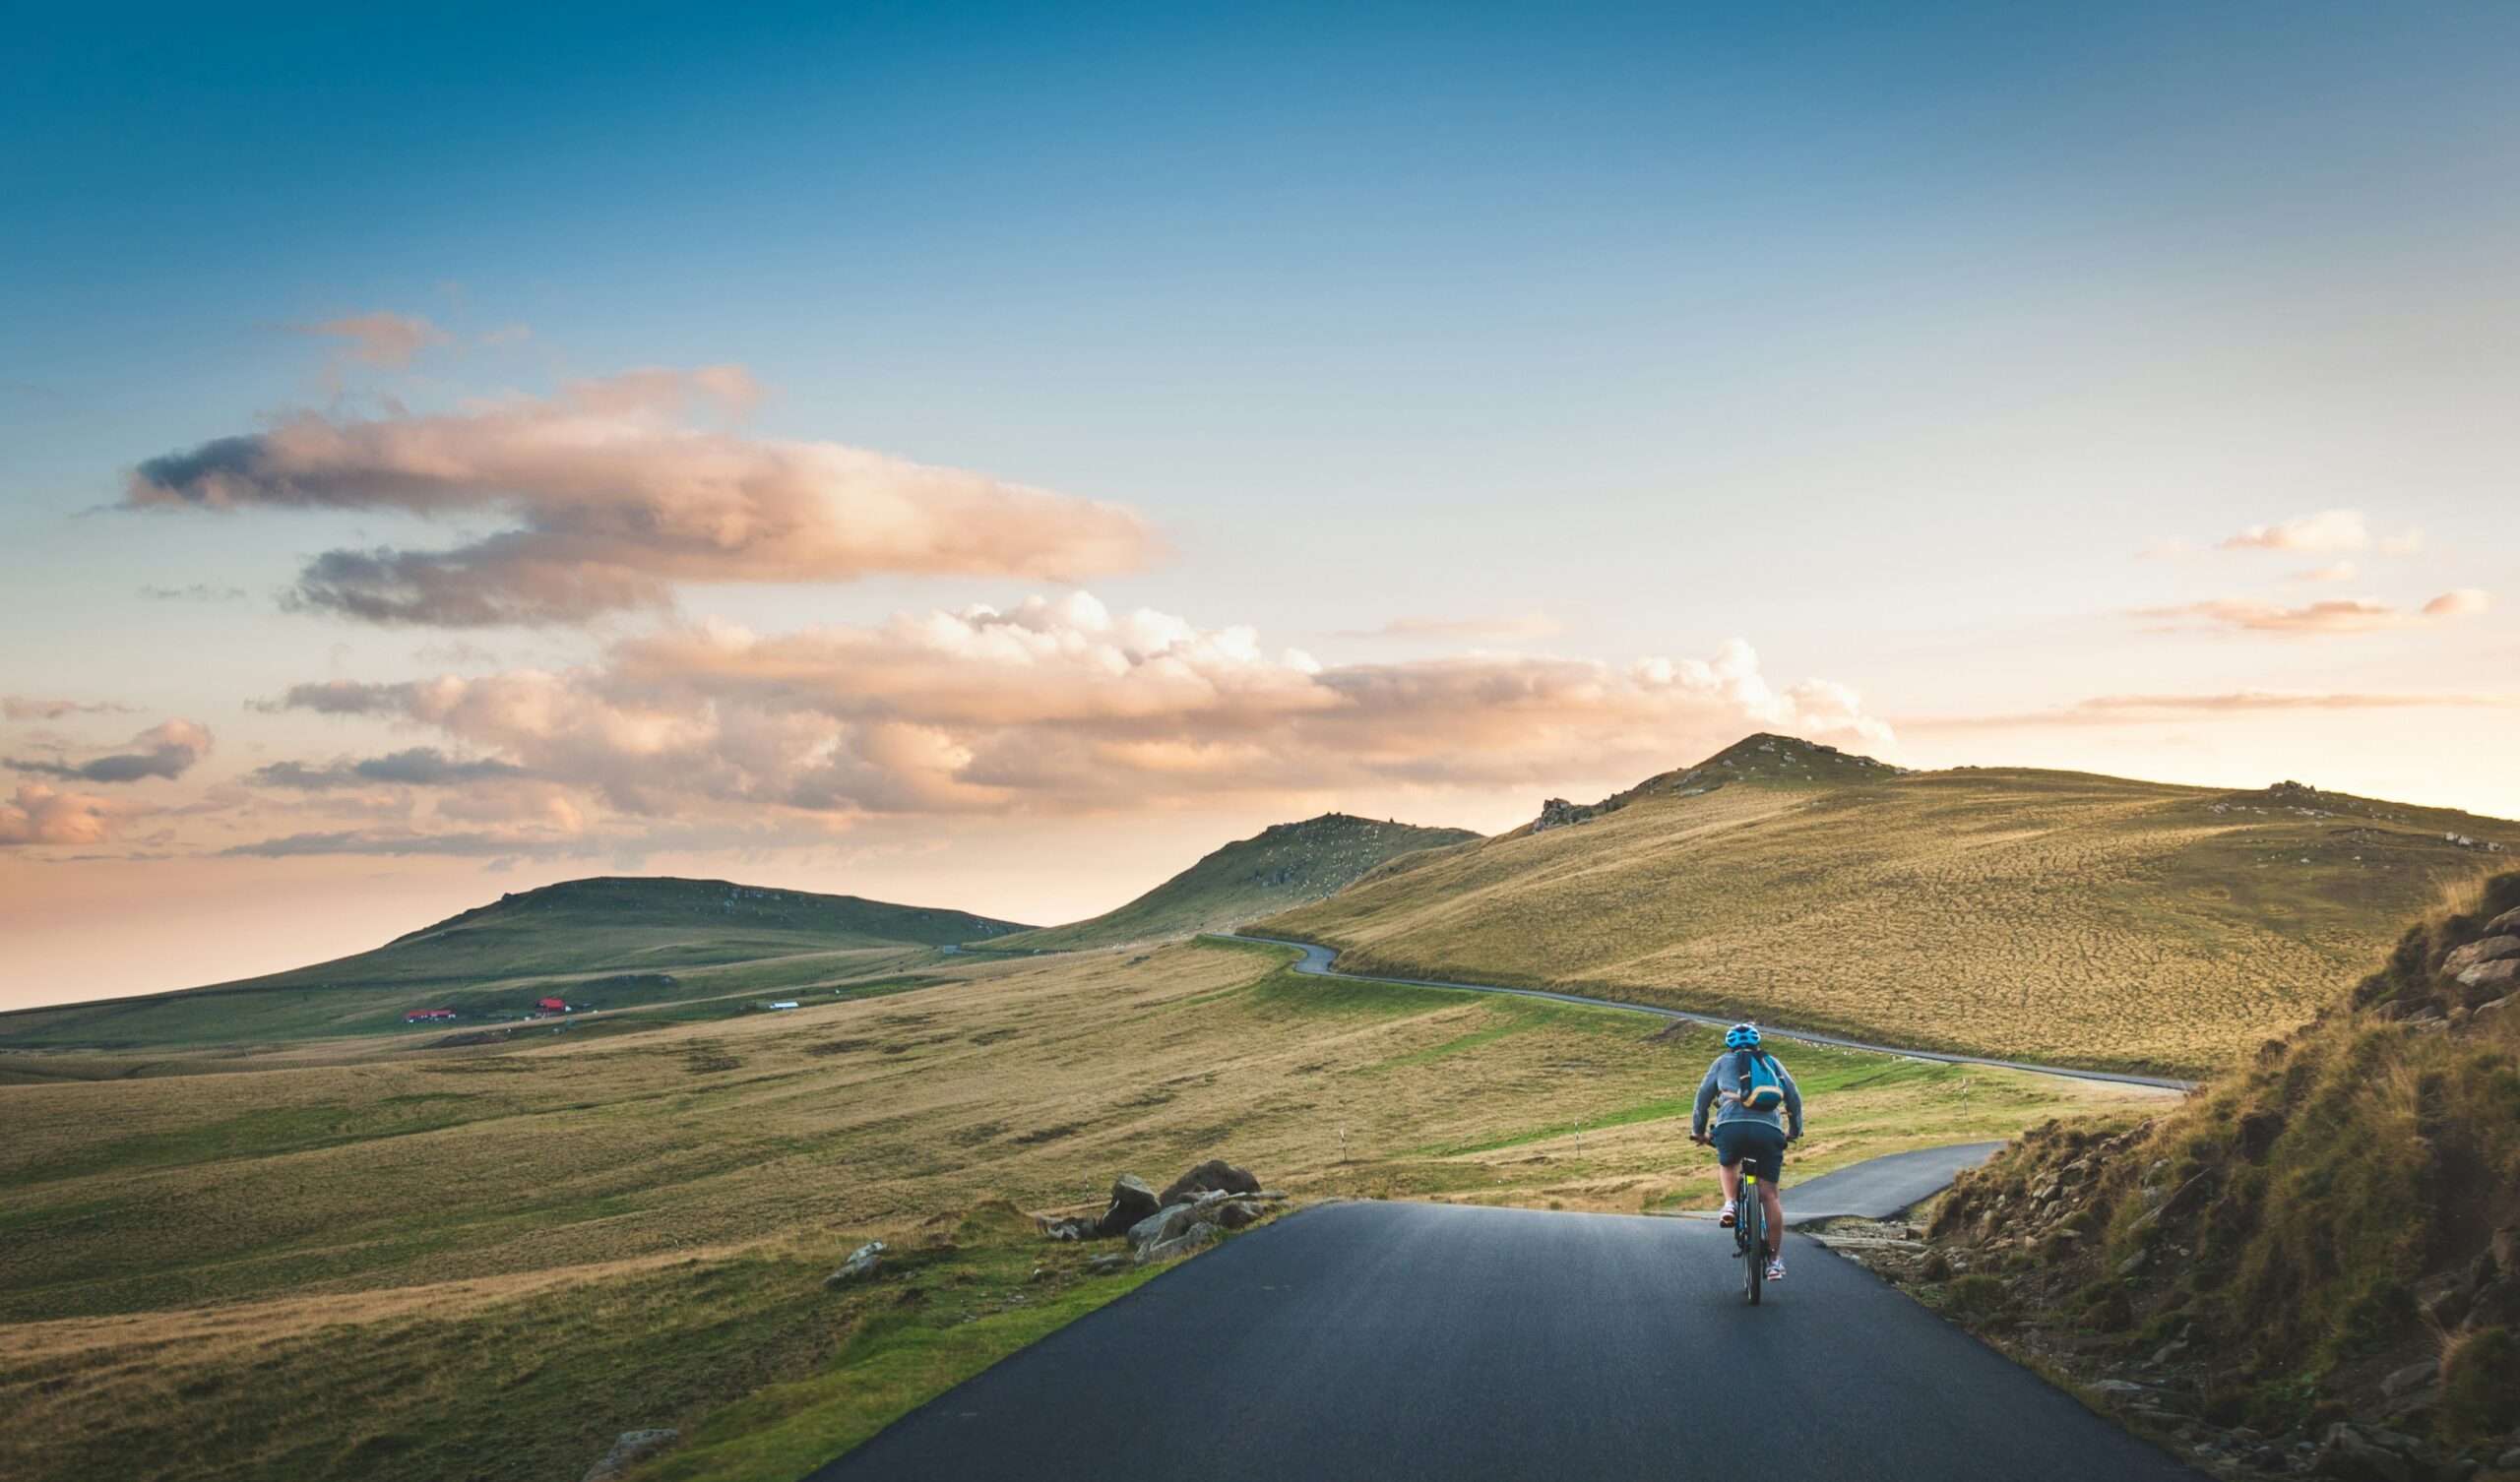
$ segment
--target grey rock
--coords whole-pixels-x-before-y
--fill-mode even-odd
[[[2456,975],[2465,1004],[2472,1009],[2480,1005],[2520,991],[2520,957],[2506,957],[2467,968]]]
[[[1117,1252],[1095,1257],[1088,1261],[1085,1267],[1089,1274],[1105,1275],[1117,1273],[1127,1266],[1130,1258]]]
[[[869,1242],[855,1250],[841,1266],[824,1279],[825,1288],[836,1288],[865,1277],[879,1268],[883,1255],[888,1248],[885,1242],[878,1240]]]
[[[1158,1199],[1158,1206],[1173,1204],[1194,1194],[1222,1191],[1237,1194],[1253,1194],[1260,1191],[1261,1184],[1249,1171],[1233,1167],[1221,1159],[1209,1159],[1198,1164],[1168,1186]]]
[[[2515,907],[2496,916],[2487,923],[2485,932],[2488,936],[2507,933],[2520,935],[2520,907]],[[2497,1464],[2520,1464],[2507,1462]]]
[[[1146,1182],[1133,1174],[1124,1174],[1112,1184],[1108,1206],[1093,1227],[1095,1236],[1107,1238],[1124,1234],[1139,1221],[1158,1211],[1164,1203]]]
[[[2310,1475],[2342,1482],[2418,1482],[2417,1472],[2409,1458],[2369,1438],[2354,1428],[2341,1423],[2332,1427],[2311,1462]]]
[[[1141,1249],[1137,1258],[1139,1265],[1150,1265],[1194,1253],[1219,1238],[1223,1232],[1214,1224],[1203,1220],[1192,1223],[1177,1236]]]
[[[2150,1252],[2145,1250],[2138,1250],[2116,1266],[2115,1272],[2119,1277],[2130,1277],[2138,1273],[2148,1262]]]
[[[2406,1366],[2387,1375],[2381,1382],[2382,1394],[2391,1398],[2396,1398],[2431,1383],[2438,1376],[2439,1366],[2437,1359],[2426,1359]]]
[[[2500,935],[2488,937],[2454,950],[2445,957],[2442,966],[2444,971],[2455,974],[2480,964],[2520,956],[2520,935]]]
[[[581,1482],[608,1482],[623,1475],[631,1465],[655,1452],[677,1438],[678,1432],[672,1429],[646,1429],[622,1433],[608,1452],[586,1473]]]
[[[2494,1464],[2497,1469],[2520,1469],[2520,1447],[2514,1447],[2506,1451],[2496,1457]],[[2520,911],[2516,911],[2508,915],[2520,915]]]

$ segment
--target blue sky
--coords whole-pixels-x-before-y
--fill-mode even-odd
[[[269,895],[286,861],[210,860],[276,805],[174,814],[272,761],[429,746],[521,757],[502,736],[255,709],[297,682],[605,665],[647,626],[722,621],[767,636],[1069,590],[1030,577],[885,570],[835,580],[676,580],[672,611],[475,633],[376,627],[274,601],[322,550],[440,546],[502,529],[501,511],[135,512],[120,506],[136,463],[305,412],[391,423],[651,366],[742,365],[768,392],[744,436],[873,450],[1137,511],[1171,552],[1083,582],[1102,602],[1258,634],[1336,671],[1501,650],[1617,666],[1748,641],[1775,690],[1814,677],[1850,688],[1910,762],[2016,760],[2226,782],[2299,771],[2370,791],[2520,814],[2520,790],[2475,737],[2515,671],[2512,403],[2520,324],[2519,13],[2506,7],[2160,6],[1314,8],[1237,15],[1158,8],[135,10],[16,10],[0,92],[0,691],[131,708],[21,722],[16,755],[97,756],[172,716],[217,733],[202,770],[124,792],[158,811],[106,840],[0,849],[26,899],[102,899],[135,870],[216,899]],[[823,821],[850,844],[769,844],[715,868],[1044,918],[1112,904],[1227,830],[1332,803],[1502,828],[1540,794],[1622,785],[1616,747],[1592,771],[1567,757],[1164,800],[1156,820],[1062,803]],[[343,933],[479,895],[483,861],[557,878],[636,849],[587,819],[611,855],[360,856],[394,882]],[[401,366],[360,363],[298,328],[382,312],[423,318],[444,340]],[[2362,516],[2361,543],[2218,552],[2218,541],[2333,510]],[[2192,698],[2142,722],[1993,724],[2126,694]],[[2259,692],[2455,701],[2244,714],[2209,702]],[[1100,862],[1047,883],[989,871],[1017,840]],[[69,939],[0,978],[33,993],[103,956]],[[434,795],[308,833],[439,828]]]

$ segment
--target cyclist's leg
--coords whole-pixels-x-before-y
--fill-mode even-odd
[[[1727,1125],[1717,1125],[1710,1134],[1719,1159],[1719,1178],[1727,1207],[1737,1204],[1741,1191],[1740,1162],[1744,1152],[1736,1140],[1737,1134]]]
[[[1765,1220],[1764,1224],[1769,1252],[1781,1255],[1784,1225],[1780,1187],[1785,1145],[1784,1134],[1776,1133],[1772,1142],[1754,1154]]]

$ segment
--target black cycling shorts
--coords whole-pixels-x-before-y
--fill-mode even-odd
[[[1785,1152],[1789,1141],[1781,1129],[1760,1122],[1736,1121],[1717,1124],[1712,1130],[1712,1139],[1722,1164],[1729,1167],[1747,1159],[1754,1174],[1773,1185],[1780,1185]]]

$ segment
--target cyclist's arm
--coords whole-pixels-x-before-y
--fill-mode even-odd
[[[1705,1136],[1709,1109],[1717,1094],[1718,1081],[1715,1069],[1711,1064],[1696,1093],[1692,1116],[1691,1133],[1692,1139]]]
[[[1803,1110],[1797,1087],[1790,1072],[1780,1063],[1777,1068],[1784,1091],[1789,1117],[1789,1140],[1799,1140],[1803,1131]]]

